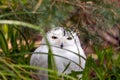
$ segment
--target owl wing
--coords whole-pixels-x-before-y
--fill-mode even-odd
[[[85,66],[86,60],[85,62],[86,57],[86,56],[83,50],[79,39],[77,35],[75,38],[76,42],[76,46],[77,46],[79,50],[79,54],[83,57],[80,58],[81,62],[80,60],[81,66],[83,69]],[[81,58],[84,57],[85,59]]]
[[[80,59],[80,63],[82,68],[86,67],[85,66],[86,60],[85,62],[86,56],[81,46],[80,48],[79,48],[80,54],[80,56],[82,56]],[[83,58],[84,56],[84,60]]]
[[[46,45],[42,45],[36,49],[33,53],[30,60],[30,65],[35,66],[37,66],[47,68],[48,63],[47,65],[47,59],[48,47]]]

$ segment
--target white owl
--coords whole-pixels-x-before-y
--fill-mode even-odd
[[[58,72],[61,72],[62,73],[66,67],[69,63],[71,64],[69,65],[69,66],[65,72],[63,72],[67,74],[70,73],[72,71],[81,71],[83,70],[85,66],[85,61],[86,63],[85,59],[81,58],[83,57],[86,58],[86,57],[80,43],[79,39],[77,35],[71,31],[68,31],[61,27],[58,27],[54,28],[46,34],[46,38],[47,38],[49,43],[51,46],[51,47],[53,54],[59,55],[64,57],[68,58],[68,59],[63,58],[62,57],[54,56],[54,58]],[[30,61],[30,65],[35,66],[43,67],[44,68],[48,68],[48,56],[43,54],[32,54]],[[45,44],[43,45],[39,45],[41,46],[37,48],[34,52],[39,52],[48,53],[48,46],[46,42],[45,38],[43,38],[41,44]],[[48,77],[47,76],[39,75],[42,74],[47,74],[47,72],[45,71],[40,71],[40,70],[37,72],[41,74],[38,75],[41,80],[48,80]],[[82,57],[78,56],[79,55],[83,56]],[[73,63],[76,62],[77,64]],[[79,64],[80,66],[76,65]],[[71,63],[70,62],[72,59]],[[74,54],[75,52],[76,54]],[[76,55],[77,53],[78,55]],[[70,59],[70,60],[67,60],[69,59]],[[72,62],[73,61],[75,62]]]

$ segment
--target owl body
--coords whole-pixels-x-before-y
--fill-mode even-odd
[[[69,74],[67,73],[71,73],[71,71],[82,71],[82,68],[86,67],[85,66],[85,60],[79,56],[77,55],[80,55],[84,57],[85,59],[86,57],[82,48],[81,47],[79,39],[77,35],[72,32],[67,31],[60,27],[59,28],[55,29],[57,28],[51,30],[51,31],[47,33],[46,37],[47,37],[49,43],[50,43],[53,54],[55,54],[54,58],[55,62],[55,63],[57,67],[58,72],[62,73],[68,64],[70,63],[69,67],[67,69],[64,73]],[[48,54],[47,56],[48,50],[49,50],[45,40],[45,39],[44,37],[41,43],[41,44],[45,44],[43,45],[42,45],[35,50],[35,52],[47,53],[45,54],[47,55],[43,54],[32,54],[30,61],[30,65],[37,66],[41,67],[48,68]],[[38,75],[41,80],[46,80],[49,79],[45,76]],[[47,72],[43,71],[37,71],[41,74],[47,74]],[[63,57],[60,57],[61,56]]]

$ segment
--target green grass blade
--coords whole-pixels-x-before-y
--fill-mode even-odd
[[[26,68],[32,70],[30,69],[39,70],[44,70],[54,74],[55,73],[58,73],[56,72],[53,70],[45,68],[33,66],[27,65],[21,65],[19,64],[15,65],[17,64],[13,64],[10,66],[17,67]],[[61,73],[58,72],[59,75],[63,76],[69,79],[70,80],[78,80],[76,79],[75,78],[65,74]],[[54,75],[53,75],[55,80],[56,80],[60,79]]]
[[[25,36],[21,30],[15,27],[15,28],[20,34],[22,36],[26,43],[27,48],[30,49],[28,41]]]
[[[7,42],[3,33],[0,31],[0,46],[4,53],[7,54],[9,53]]]
[[[48,69],[50,69],[54,71],[55,71],[54,74],[49,72],[48,71],[48,75],[56,76],[57,77],[58,76],[56,72],[57,71],[57,70],[54,58],[51,48],[49,48],[48,57]],[[57,80],[55,78],[49,77],[48,76],[49,80]]]
[[[18,76],[18,80],[19,78],[24,79],[24,76],[23,76],[11,65],[7,62],[5,61],[7,60],[3,60],[5,59],[0,57],[0,61],[3,63],[13,71],[14,71],[14,73]]]
[[[10,27],[9,30],[8,34],[9,32],[9,34],[11,45],[13,49],[13,52],[19,52],[18,43],[17,45],[17,40],[18,34],[16,30],[14,30],[14,27]]]
[[[0,74],[3,79],[3,80],[7,80],[7,79],[4,74],[0,71]]]
[[[71,63],[71,61],[70,61],[65,68],[62,73],[63,73],[67,70]]]
[[[14,20],[0,20],[0,24],[8,24],[13,25],[26,26],[30,28],[32,28],[36,30],[41,32],[42,34],[43,32],[43,36],[45,34],[43,30],[41,30],[43,29],[38,27],[38,26],[28,23],[20,21]]]

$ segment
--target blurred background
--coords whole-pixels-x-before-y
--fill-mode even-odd
[[[58,27],[61,26],[72,30],[78,34],[81,42],[82,48],[84,49],[85,53],[88,58],[86,66],[88,66],[83,73],[85,78],[82,78],[86,80],[92,79],[93,80],[104,79],[115,80],[120,79],[120,0],[0,0],[0,20],[10,20],[18,21],[28,23],[35,25],[36,25],[41,29],[43,29],[46,33],[50,28],[54,27]],[[0,79],[10,80],[17,79],[30,79],[30,73],[28,68],[27,68],[29,64],[30,52],[33,52],[36,47],[40,46],[40,42],[42,38],[42,33],[38,30],[33,29],[35,28],[30,28],[26,25],[27,26],[19,25],[19,26],[14,24],[15,22],[11,25],[10,26],[7,22],[3,23],[0,21]],[[93,66],[93,64],[95,65],[97,66]]]

